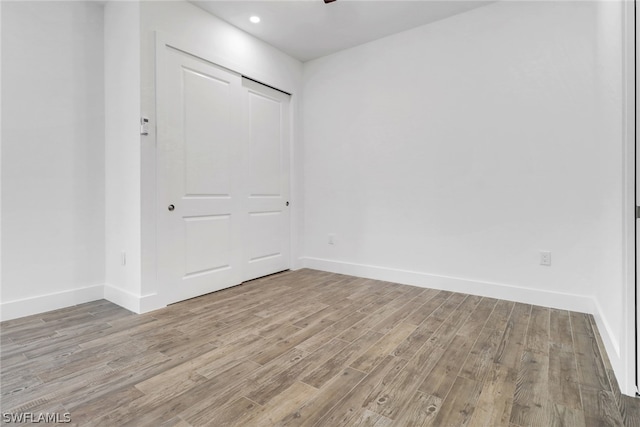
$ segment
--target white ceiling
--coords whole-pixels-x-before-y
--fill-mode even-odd
[[[233,25],[263,40],[303,62],[412,28],[446,18],[487,4],[492,1],[470,0],[415,0],[411,1],[397,0],[338,0],[329,4],[324,4],[323,0],[267,0],[253,1],[235,0],[229,1],[207,0],[191,0],[192,3]],[[261,22],[253,25],[248,18],[253,15],[261,17]]]

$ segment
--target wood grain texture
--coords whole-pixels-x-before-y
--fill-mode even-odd
[[[525,426],[532,425],[549,425],[550,419],[549,414],[549,410],[552,403],[548,398],[548,376],[549,362],[547,357],[543,354],[533,351],[525,351],[522,357],[522,361],[517,375],[516,386],[513,405],[510,420],[514,424]]]
[[[495,354],[494,362],[513,369],[518,369],[521,359],[525,339],[531,311],[531,306],[523,304],[516,303],[511,313],[511,315],[505,326],[504,332]]]
[[[346,368],[338,375],[333,378],[326,386],[321,389],[303,405],[286,415],[274,425],[281,426],[312,426],[330,410],[337,402],[337,398],[345,395],[357,385],[365,376],[365,374],[350,368]]]
[[[432,425],[442,404],[442,399],[432,396],[427,395],[418,391],[407,399],[403,410],[397,419],[395,425],[402,426],[425,426]]]
[[[482,390],[482,383],[461,377],[457,377],[454,382],[450,393],[444,401],[434,421],[434,425],[439,426],[464,426],[468,425]]]
[[[0,403],[3,412],[71,412],[72,425],[85,426],[331,426],[551,426],[640,426],[640,406],[637,400],[621,395],[594,321],[590,315],[439,290],[427,289],[312,270],[302,270],[269,276],[138,316],[103,300],[0,323]]]
[[[620,426],[624,425],[624,421],[617,407],[612,393],[607,391],[592,389],[588,387],[582,386],[580,390],[582,395],[585,417],[587,425],[610,426]]]
[[[484,383],[469,424],[471,426],[503,426],[508,424],[510,417],[516,385],[516,374],[515,370],[500,364],[492,364],[492,369]]]

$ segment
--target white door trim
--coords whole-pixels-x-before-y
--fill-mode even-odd
[[[637,197],[636,176],[637,161],[636,156],[636,71],[635,60],[636,56],[635,29],[635,0],[623,2],[622,55],[623,62],[622,67],[623,86],[622,90],[623,132],[623,229],[623,262],[622,269],[624,302],[623,315],[624,326],[620,354],[620,363],[622,370],[626,372],[625,378],[617,377],[622,393],[633,396],[637,391],[637,355],[636,350],[639,344],[637,340],[636,321],[637,316],[636,303],[637,296],[636,287],[636,256],[636,228],[635,209]]]

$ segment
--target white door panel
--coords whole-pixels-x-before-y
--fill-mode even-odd
[[[227,107],[235,101],[229,99],[233,92],[232,83],[207,75],[183,68],[184,108],[184,138],[185,160],[185,194],[191,196],[229,196],[232,191],[232,162],[235,154],[233,141],[238,142],[238,128],[233,126],[231,114],[232,110]]]
[[[158,142],[158,279],[169,303],[178,301],[238,284],[242,281],[242,173],[237,166],[242,160],[243,133],[241,120],[242,104],[242,89],[240,76],[179,51],[166,46],[162,56],[164,63],[158,69]],[[168,205],[175,205],[175,210],[168,210]]]
[[[210,216],[188,217],[184,217],[185,233],[185,272],[187,277],[217,270],[229,268],[232,263],[228,249],[232,245],[231,238],[231,219],[230,215],[208,215]],[[215,246],[210,243],[216,242]]]
[[[288,203],[289,191],[289,96],[283,93],[247,79],[243,79],[243,86],[246,90],[245,97],[245,126],[248,132],[247,160],[247,224],[245,236],[245,253],[244,280],[248,280],[288,269],[290,253],[290,220]]]
[[[247,228],[248,235],[250,236],[246,250],[248,256],[250,261],[280,255],[283,251],[282,238],[280,229],[282,220],[282,212],[254,212],[249,214],[249,224]]]
[[[249,129],[250,134],[248,156],[249,154],[249,177],[248,184],[250,197],[273,196],[282,196],[282,142],[283,134],[282,129],[281,104],[279,100],[266,97],[250,89],[248,93],[249,112]]]

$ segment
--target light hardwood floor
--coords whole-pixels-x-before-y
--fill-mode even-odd
[[[1,323],[1,404],[3,413],[69,413],[73,424],[115,426],[345,426],[599,426],[640,425],[637,400],[621,396],[591,316],[518,303],[308,270],[281,273],[180,303],[141,316],[133,314],[104,300]]]

